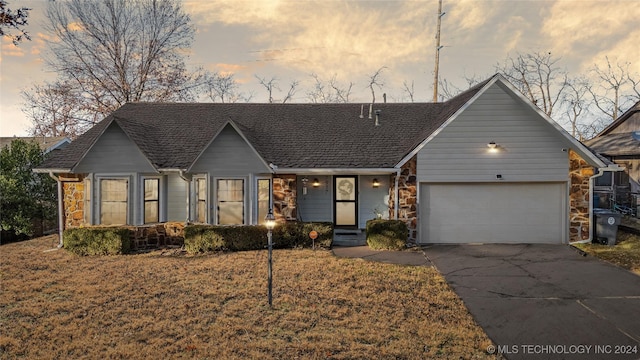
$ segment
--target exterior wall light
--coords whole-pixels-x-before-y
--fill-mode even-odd
[[[314,178],[313,181],[312,186],[315,188],[320,186],[320,180],[319,182],[318,178]]]
[[[380,185],[380,183],[377,178],[374,178],[372,183],[372,187],[374,188],[378,188]]]
[[[265,225],[267,229],[268,247],[268,302],[270,307],[272,304],[272,250],[273,246],[272,237],[272,231],[275,226],[275,218],[273,212],[270,207],[268,213],[265,217]]]
[[[499,145],[497,144],[493,141],[492,141],[487,144],[488,150],[491,153],[497,153],[499,150]]]

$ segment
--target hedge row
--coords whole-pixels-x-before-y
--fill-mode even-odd
[[[260,225],[230,226],[198,225],[189,225],[184,228],[184,244],[187,252],[194,253],[223,250],[236,251],[255,250],[264,249],[267,245],[267,229]],[[130,229],[118,227],[86,227],[66,229],[63,234],[63,245],[65,249],[79,255],[108,255],[125,254],[129,252],[131,248]],[[333,223],[315,223],[289,222],[276,225],[273,231],[272,236],[274,248],[292,248],[311,247],[313,241],[309,237],[309,233],[314,229],[318,234],[318,238],[314,241],[316,246],[330,249],[333,237]]]
[[[406,248],[407,240],[409,234],[407,224],[400,220],[369,220],[366,224],[366,236],[368,246],[374,249],[399,250]]]
[[[184,228],[185,248],[188,253],[195,253],[225,250],[234,251],[257,250],[267,248],[267,229],[261,225],[227,226],[203,225],[189,225]],[[272,233],[273,248],[291,248],[312,247],[312,241],[309,237],[309,233],[314,230],[319,234],[315,242],[316,246],[330,249],[333,236],[333,223],[318,223],[286,222],[288,223],[277,224]]]
[[[124,254],[128,253],[131,247],[130,238],[130,230],[125,228],[73,228],[64,230],[63,237],[63,247],[69,251],[78,255],[109,255]]]

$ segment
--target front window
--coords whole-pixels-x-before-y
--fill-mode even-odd
[[[197,178],[196,181],[196,221],[200,223],[206,223],[207,221],[206,212],[207,214],[207,197],[206,178]]]
[[[102,179],[100,182],[100,224],[104,225],[127,224],[128,202],[128,179]]]
[[[217,213],[218,219],[217,223],[220,225],[239,225],[244,224],[244,180],[240,179],[217,179]]]
[[[159,222],[159,179],[144,179],[144,223],[155,223]]]
[[[270,179],[257,179],[257,202],[258,208],[257,219],[259,224],[264,224],[266,216],[268,212],[270,207],[270,203],[271,183]]]
[[[84,181],[84,202],[83,206],[84,216],[84,223],[88,225],[92,224],[91,217],[91,179],[87,177]]]

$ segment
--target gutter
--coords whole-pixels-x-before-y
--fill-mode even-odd
[[[56,177],[50,170],[49,176],[57,182],[58,202],[58,209],[59,239],[59,243],[57,248],[63,248],[63,241],[64,219],[64,214],[63,197],[62,199],[63,192],[62,183],[58,177]]]

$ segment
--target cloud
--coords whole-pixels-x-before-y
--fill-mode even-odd
[[[640,16],[640,7],[636,1],[556,1],[550,9],[549,14],[540,32],[550,39],[552,51],[574,58],[581,63],[581,70],[591,66],[596,62],[604,61],[604,56],[618,56],[634,62],[633,66],[637,70],[639,65],[638,46],[640,39],[640,32],[637,27],[637,23]]]
[[[12,42],[3,40],[1,46],[1,55],[0,55],[3,59],[5,56],[12,57],[22,57],[26,54],[23,48],[19,46],[14,45]]]
[[[370,73],[384,65],[400,67],[404,64],[424,61],[425,57],[430,54],[433,46],[437,6],[427,2],[394,2],[320,1],[315,2],[283,1],[228,1],[200,2],[185,2],[185,9],[201,27],[213,24],[249,28],[250,40],[255,50],[250,54],[258,61],[268,62],[307,73],[315,73],[322,77],[328,77],[340,70],[340,75],[354,77]]]

